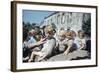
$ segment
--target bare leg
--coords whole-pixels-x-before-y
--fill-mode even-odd
[[[46,56],[44,53],[43,55],[38,57],[38,61],[42,61]]]
[[[30,59],[29,58],[29,56],[28,56],[24,58],[23,57],[23,61]]]
[[[32,52],[29,60],[27,61],[30,62],[33,60],[33,59],[35,55],[35,54],[36,53]]]
[[[41,52],[37,52],[33,51],[31,54],[30,59],[27,61],[30,62],[33,60],[34,56],[41,56]]]

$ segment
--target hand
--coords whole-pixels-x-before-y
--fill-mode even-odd
[[[45,41],[40,41],[36,43],[36,45],[40,45],[45,43]]]
[[[32,62],[32,59],[29,59],[28,62]]]
[[[68,53],[70,52],[66,51],[62,54],[67,55],[68,55]]]
[[[40,41],[45,41],[46,39],[47,38],[44,38],[40,39]]]

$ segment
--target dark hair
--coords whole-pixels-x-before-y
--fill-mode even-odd
[[[85,35],[85,32],[83,30],[79,30],[78,33],[78,37],[80,33],[82,33],[82,37],[86,36]]]
[[[23,41],[25,41],[27,39],[28,35],[28,28],[27,30],[24,26],[23,31]]]

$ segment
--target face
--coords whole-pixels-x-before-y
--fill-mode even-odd
[[[58,34],[59,40],[63,41],[66,37],[65,34],[67,33],[63,30],[61,30]]]
[[[35,32],[36,33],[34,29],[32,30],[31,31],[32,36],[35,36]]]
[[[80,39],[81,38],[83,38],[83,33],[81,31],[79,34]]]
[[[63,41],[65,38],[65,36],[60,34],[59,35],[59,40]]]
[[[44,36],[49,37],[49,34],[47,33],[44,34],[46,35]]]
[[[50,33],[45,32],[45,36],[48,38],[53,36],[49,34]]]

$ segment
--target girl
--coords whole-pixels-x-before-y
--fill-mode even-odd
[[[71,31],[67,32],[64,30],[60,30],[59,35],[58,47],[59,53],[64,53],[62,54],[67,55],[71,50],[72,52],[72,48],[73,49],[76,47],[73,48],[74,42],[73,36]]]
[[[63,53],[66,49],[67,45],[66,32],[65,30],[60,30],[58,35],[57,46],[58,51],[57,49],[58,53]]]
[[[70,31],[66,33],[67,43],[67,47],[65,51],[64,50],[64,55],[69,55],[67,54],[75,50],[76,48],[75,44],[74,43],[74,39],[72,31]]]

